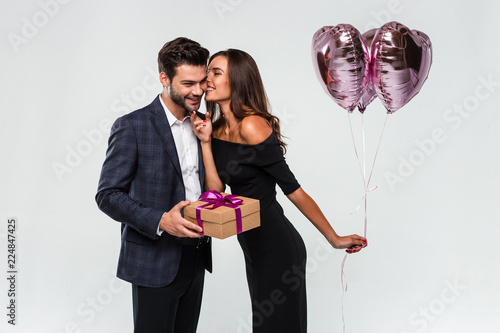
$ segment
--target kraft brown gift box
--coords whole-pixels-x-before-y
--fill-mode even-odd
[[[235,210],[234,208],[223,206],[221,206],[214,209],[201,208],[201,218],[203,226],[204,235],[222,239],[237,234],[237,230]],[[255,228],[260,226],[260,205],[259,200],[240,196],[236,196],[244,202],[239,206],[241,211],[242,221],[242,232]],[[196,207],[204,205],[208,203],[204,201],[195,201],[184,208],[184,213],[186,220],[198,224],[196,217]],[[229,195],[226,193],[220,193],[224,196]],[[209,205],[206,207],[210,207],[213,205]]]

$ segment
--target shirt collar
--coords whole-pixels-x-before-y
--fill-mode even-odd
[[[174,116],[173,115],[168,108],[167,108],[162,99],[161,95],[160,93],[159,97],[161,104],[166,114],[170,127],[171,127],[177,122],[181,123],[182,121],[180,121]],[[190,116],[186,115],[183,120],[183,121],[187,119],[185,118],[190,118],[188,117]]]

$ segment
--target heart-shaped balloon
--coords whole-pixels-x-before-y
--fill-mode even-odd
[[[357,104],[358,110],[363,114],[367,106],[377,97],[376,93],[371,76],[371,70],[367,75],[367,83],[360,99]],[[373,39],[378,29],[372,29],[362,34],[362,38],[366,46],[367,51],[369,59],[371,60],[371,47]]]
[[[428,75],[432,61],[432,47],[429,37],[420,31],[408,29],[406,26],[397,22],[389,22],[379,28],[373,40],[371,49],[372,53],[371,65],[372,71],[372,80],[377,94],[386,108],[388,113],[393,113],[410,101],[420,90]]]
[[[339,105],[352,113],[363,93],[368,81],[369,65],[368,67],[369,60],[364,43],[358,30],[351,25],[347,24],[341,24],[334,26],[326,26],[320,29],[314,34],[312,42],[312,53],[313,65],[317,76],[325,92]]]

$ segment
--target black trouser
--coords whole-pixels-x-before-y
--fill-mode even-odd
[[[175,279],[167,286],[158,288],[154,288],[132,285],[134,321],[134,333],[195,333],[197,327],[201,304],[203,289],[205,266],[205,258],[206,246],[198,248],[192,245],[183,245],[183,250],[180,265]]]

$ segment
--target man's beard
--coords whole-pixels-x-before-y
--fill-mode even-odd
[[[174,103],[180,106],[189,113],[198,109],[198,107],[194,107],[186,103],[186,97],[183,97],[179,94],[177,92],[173,86],[171,85],[169,91],[170,89],[170,97]]]

